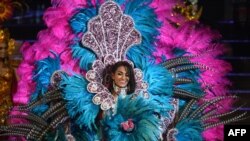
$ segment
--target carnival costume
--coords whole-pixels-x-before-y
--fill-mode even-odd
[[[116,0],[112,1],[52,0],[52,6],[44,13],[44,19],[48,28],[38,33],[38,40],[32,45],[26,44],[22,46],[23,60],[18,70],[20,77],[18,91],[13,98],[15,104],[9,117],[10,125],[0,127],[1,136],[11,136],[10,139],[16,139],[19,135],[28,140],[88,140],[127,141],[190,140],[223,140],[223,124],[242,119],[245,113],[221,120],[219,119],[235,114],[236,110],[230,112],[230,105],[236,97],[226,94],[226,88],[230,83],[224,76],[230,69],[230,64],[216,58],[225,52],[223,46],[215,41],[221,37],[197,21],[188,20],[181,14],[173,15],[173,7],[182,3],[176,0]],[[134,93],[121,98],[115,99],[111,93],[103,84],[103,72],[106,67],[120,61],[127,61],[133,66],[136,84],[136,88]],[[113,114],[107,114],[102,118],[97,117],[100,111],[111,111]]]

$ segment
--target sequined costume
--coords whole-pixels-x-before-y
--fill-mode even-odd
[[[177,6],[185,6],[180,1],[168,0],[138,0],[128,1],[124,0],[106,1],[87,1],[77,0],[73,1],[59,0],[52,0],[53,7],[48,8],[44,15],[45,23],[49,27],[39,33],[38,41],[32,45],[25,44],[22,49],[24,57],[19,69],[20,78],[18,91],[15,95],[14,102],[23,105],[14,107],[9,117],[12,121],[12,125],[0,127],[1,136],[10,136],[15,139],[21,136],[28,140],[104,140],[117,141],[124,140],[128,141],[189,140],[222,140],[223,124],[242,119],[245,113],[229,117],[237,111],[230,111],[230,104],[235,97],[225,92],[229,82],[224,76],[230,69],[230,65],[222,60],[215,58],[224,52],[223,45],[213,42],[220,37],[208,28],[200,26],[196,18],[188,19],[184,15],[173,10]],[[127,61],[133,66],[135,74],[136,88],[134,93],[123,98],[116,99],[103,84],[102,72],[106,67],[120,61]],[[101,118],[97,117],[101,111],[114,110],[113,114],[107,114]],[[225,120],[219,120],[222,116]]]

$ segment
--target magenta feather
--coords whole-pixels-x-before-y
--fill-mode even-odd
[[[157,62],[162,62],[162,55],[168,59],[176,57],[172,51],[177,48],[182,49],[189,53],[188,55],[198,56],[190,60],[202,64],[210,69],[202,71],[201,76],[199,81],[204,90],[208,85],[210,89],[206,89],[205,99],[210,99],[216,96],[223,95],[227,95],[226,89],[231,84],[225,76],[231,69],[230,65],[224,61],[217,59],[217,56],[225,53],[225,46],[217,43],[213,43],[213,40],[217,40],[221,38],[221,35],[207,27],[200,24],[199,21],[192,22],[188,22],[185,17],[177,14],[173,15],[172,9],[177,4],[182,4],[180,0],[153,0],[150,6],[154,8],[158,18],[162,23],[162,26],[159,28],[160,34],[156,43],[156,50],[153,54]],[[23,60],[18,69],[19,80],[17,92],[14,95],[14,103],[19,104],[24,104],[28,102],[31,93],[33,92],[36,85],[32,78],[35,65],[35,61],[43,59],[51,55],[50,50],[60,55],[61,69],[71,74],[72,72],[80,74],[80,73],[84,73],[79,67],[77,60],[74,60],[71,53],[70,46],[74,37],[68,21],[77,12],[78,8],[87,7],[87,3],[86,0],[51,0],[53,6],[47,9],[43,18],[47,27],[47,29],[40,31],[37,37],[37,40],[34,44],[30,45],[26,43],[22,46],[21,50],[23,55]],[[220,126],[208,130],[203,133],[205,140],[219,140],[223,138],[222,127]],[[229,106],[221,108],[220,112],[225,112],[231,105],[232,101],[228,100],[224,100],[217,104]],[[170,22],[181,24],[178,28]],[[92,0],[91,2],[95,7],[96,3],[96,0]],[[214,134],[218,135],[215,138]]]

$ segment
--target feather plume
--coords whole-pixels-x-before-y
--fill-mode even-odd
[[[158,117],[154,114],[155,105],[151,105],[151,104],[145,101],[145,99],[139,97],[135,99],[131,99],[128,95],[126,98],[122,99],[121,98],[118,100],[117,111],[116,115],[110,118],[111,117],[107,117],[101,122],[105,125],[104,131],[106,136],[107,134],[107,139],[113,141],[118,141],[122,140],[127,141],[133,141],[144,140],[157,141],[159,140],[161,131],[159,127],[160,126],[160,122]],[[131,119],[134,125],[134,129],[132,131],[128,132],[124,131],[120,128],[122,122],[123,122],[128,120]]]
[[[96,60],[96,56],[93,52],[88,49],[83,47],[78,43],[77,43],[73,45],[72,46],[72,55],[75,59],[79,59],[79,64],[80,68],[82,68],[84,70],[89,71],[87,70],[91,69],[92,63]]]
[[[60,69],[60,60],[59,56],[52,52],[54,56],[54,58],[50,57],[44,59],[36,62],[36,68],[34,72],[33,79],[36,83],[36,86],[34,94],[33,92],[30,99],[31,102],[38,99],[40,97],[48,90],[48,87],[50,83],[50,79],[52,75],[55,71]],[[42,114],[48,107],[48,105],[43,104],[38,106],[33,109],[33,112],[40,114]]]
[[[86,8],[79,10],[79,12],[73,16],[70,20],[70,24],[72,29],[76,34],[79,33],[84,32],[82,33],[86,32],[87,28],[87,24],[90,19],[97,15],[97,11],[99,11],[95,8],[94,7],[90,8]]]
[[[79,65],[82,69],[87,71],[90,69],[93,62],[96,58],[95,54],[93,52],[86,48],[80,45],[80,38],[76,37],[74,40],[74,44],[72,45],[71,46],[72,52],[72,56],[77,59],[79,59]],[[83,9],[79,10],[79,12],[72,17],[70,21],[70,24],[75,34],[78,34],[86,32],[87,28],[88,21],[93,17],[97,15],[97,9],[93,7],[94,8]]]
[[[147,65],[143,70],[144,76],[144,80],[148,83],[149,87],[148,89],[149,93],[153,95],[168,96],[172,96],[173,91],[172,88],[173,90],[172,84],[173,86],[173,81],[172,74],[169,72],[163,67],[159,65],[155,65],[151,64],[152,65]]]
[[[156,40],[156,38],[159,34],[158,28],[160,28],[161,24],[157,19],[157,17],[155,13],[154,14],[154,9],[149,6],[149,5],[151,2],[151,0],[144,0],[140,1],[130,1],[125,3],[124,13],[130,15],[133,19],[135,24],[135,28],[140,32],[142,37],[142,41],[140,45],[130,48],[127,53],[128,58],[134,60],[132,59],[137,57],[136,56],[141,54],[145,56],[150,55],[151,55],[154,50],[154,43]],[[146,16],[141,16],[141,13],[144,13],[148,15]]]
[[[87,127],[92,130],[95,125],[95,119],[99,111],[99,106],[94,104],[92,101],[92,99],[94,95],[88,92],[87,89],[87,83],[88,83],[86,79],[79,75],[68,76],[67,74],[63,74],[62,76],[62,80],[60,84],[60,86],[62,89],[63,96],[66,102],[67,102],[66,107],[68,111],[69,116],[73,119],[75,119],[75,122],[78,126],[83,127],[81,126]]]
[[[192,141],[202,141],[202,137],[201,135],[203,130],[201,122],[197,120],[184,120],[180,122],[176,125],[176,128],[178,131],[177,135],[175,136],[178,141],[187,141],[185,140]]]
[[[199,84],[204,92],[204,99],[211,99],[216,96],[224,95],[228,95],[226,91],[230,83],[225,76],[231,69],[230,65],[224,61],[217,58],[221,54],[225,53],[225,49],[224,46],[215,41],[219,40],[221,36],[206,26],[204,26],[197,22],[188,22],[183,16],[177,15],[172,16],[172,11],[173,7],[177,5],[181,1],[171,0],[167,2],[163,0],[154,0],[151,6],[156,9],[155,11],[157,15],[159,20],[162,21],[162,25],[160,29],[160,34],[158,37],[159,39],[156,43],[156,52],[152,53],[156,56],[158,62],[160,62],[163,55],[166,59],[176,58],[175,49],[180,49],[185,50],[186,53],[181,56],[196,56],[190,61],[201,64],[211,69],[204,70],[198,70],[199,75],[193,74],[193,79],[196,84],[190,86],[196,89],[195,91],[199,91],[198,86]],[[222,128],[218,127],[218,129],[209,130],[205,132],[204,137],[208,140],[213,140],[213,136],[210,134],[219,134],[218,137],[221,140],[223,136],[222,132],[216,132]],[[219,105],[224,105],[225,108],[217,109],[221,112],[227,111],[232,104],[232,100],[219,101]],[[186,104],[182,100],[180,105]],[[183,76],[190,74],[185,72]],[[183,89],[188,89],[188,85]],[[185,86],[186,85],[181,85],[177,87]]]
[[[54,53],[52,52],[54,56],[54,58],[50,57],[48,57],[42,60],[36,62],[36,68],[34,72],[33,80],[37,83],[37,91],[41,91],[42,94],[46,92],[44,91],[47,91],[47,89],[50,83],[50,79],[52,75],[55,71],[60,69],[60,57]]]

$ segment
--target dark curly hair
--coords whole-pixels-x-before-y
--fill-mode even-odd
[[[110,92],[113,92],[114,91],[112,77],[111,77],[116,71],[120,66],[124,66],[125,67],[129,77],[129,80],[127,88],[128,88],[127,90],[127,94],[132,94],[135,90],[136,85],[134,73],[133,68],[127,61],[120,61],[112,65],[106,67],[104,71],[103,72],[103,84],[107,87]]]

